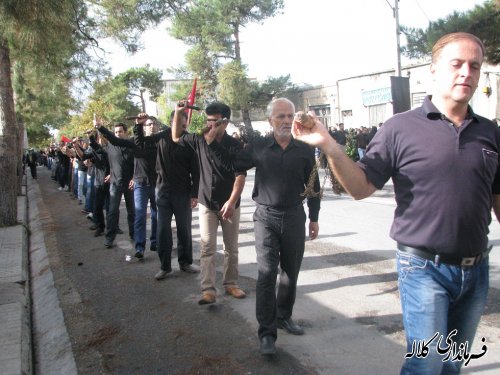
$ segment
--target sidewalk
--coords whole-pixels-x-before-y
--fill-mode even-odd
[[[22,224],[10,227],[0,228],[0,355],[0,367],[2,375],[32,374],[31,323],[31,308],[27,245],[28,237],[26,226],[28,221],[27,200],[26,194],[18,197],[18,222]],[[22,192],[26,192],[25,185]]]

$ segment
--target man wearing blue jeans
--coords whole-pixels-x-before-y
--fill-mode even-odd
[[[157,178],[156,165],[156,145],[151,142],[146,142],[140,145],[135,145],[134,191],[135,213],[134,231],[135,235],[136,258],[142,259],[145,250],[146,242],[146,225],[148,201],[150,205],[151,228],[150,237],[150,251],[157,251],[157,207],[155,193],[156,182]],[[148,118],[145,124],[146,134],[151,135],[157,132],[159,128],[154,118]]]
[[[150,247],[151,251],[156,251],[157,211],[155,195],[155,188],[157,176],[156,169],[156,145],[152,142],[136,145],[133,138],[112,136],[114,135],[103,127],[99,127],[99,131],[104,134],[113,147],[122,147],[122,153],[124,153],[123,149],[133,153],[134,158],[133,167],[133,180],[128,187],[133,188],[134,215],[132,225],[131,239],[135,241],[135,257],[139,259],[143,259],[146,245],[146,226],[147,210],[148,200],[150,203],[151,223]],[[158,126],[153,126],[152,119],[149,119],[147,127],[148,135],[158,131]],[[147,114],[139,114],[143,119],[147,119]],[[113,190],[109,192],[112,199]]]
[[[393,179],[397,205],[390,236],[398,242],[397,264],[402,310],[408,350],[400,374],[458,374],[465,361],[446,358],[447,348],[451,345],[471,347],[486,302],[488,291],[488,226],[491,221],[491,208],[500,218],[500,176],[498,172],[500,145],[499,129],[489,120],[475,114],[468,104],[478,84],[485,51],[483,43],[474,35],[466,33],[452,33],[441,37],[433,47],[430,69],[434,84],[433,95],[427,97],[421,107],[392,117],[380,129],[369,144],[365,157],[356,164],[348,158],[317,119],[312,129],[306,129],[295,121],[293,131],[295,137],[322,149],[327,156],[330,166],[345,189],[356,199],[363,199],[382,187],[389,178]],[[427,350],[421,350],[425,343]]]

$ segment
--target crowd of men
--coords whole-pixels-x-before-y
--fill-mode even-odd
[[[238,284],[238,241],[241,193],[244,189],[247,169],[255,168],[255,181],[252,197],[256,206],[253,217],[258,270],[256,297],[256,313],[261,354],[274,355],[278,328],[299,336],[305,332],[292,318],[306,235],[311,239],[318,237],[320,200],[317,194],[303,194],[315,165],[314,148],[320,149],[345,190],[356,199],[363,199],[382,187],[390,177],[394,182],[397,205],[391,235],[398,243],[397,263],[403,316],[408,352],[420,342],[428,346],[428,356],[406,356],[401,374],[432,374],[459,373],[463,362],[442,358],[436,341],[428,342],[437,333],[448,339],[451,332],[457,345],[471,345],[486,302],[488,287],[488,225],[491,220],[491,208],[500,217],[499,129],[490,121],[474,113],[468,104],[477,86],[484,53],[483,42],[469,33],[454,33],[443,36],[433,47],[431,71],[435,84],[433,95],[427,97],[421,107],[392,117],[379,129],[360,128],[356,135],[359,161],[354,163],[344,152],[347,136],[342,124],[330,131],[311,113],[315,125],[310,129],[296,120],[294,103],[285,98],[276,98],[269,103],[266,113],[273,132],[265,137],[254,137],[247,145],[225,133],[232,111],[225,103],[215,102],[206,106],[206,128],[200,133],[188,133],[185,101],[180,101],[174,110],[170,128],[160,130],[158,120],[144,113],[137,114],[132,136],[128,136],[126,124],[116,122],[113,133],[104,127],[100,119],[94,118],[95,131],[86,139],[77,138],[48,151],[48,166],[61,191],[68,189],[90,215],[95,236],[105,235],[104,247],[111,248],[117,235],[120,201],[125,198],[129,237],[135,244],[135,257],[142,260],[146,246],[146,223],[148,203],[151,217],[150,250],[158,252],[160,268],[154,277],[158,280],[167,279],[172,272],[171,258],[173,243],[171,220],[176,219],[178,263],[181,272],[201,273],[199,305],[214,304],[217,298],[215,258],[218,226],[222,230],[224,246],[223,286],[225,293],[237,299],[247,296]],[[191,227],[192,211],[199,206],[200,244],[200,267],[193,264]],[[315,176],[313,192],[319,192],[319,179]]]

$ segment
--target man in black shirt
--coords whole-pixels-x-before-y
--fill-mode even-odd
[[[114,128],[114,135],[107,129],[102,126],[101,120],[94,120],[94,126],[98,129],[100,133],[106,137],[109,142],[107,150],[111,173],[109,207],[106,218],[106,234],[105,247],[111,248],[117,233],[119,218],[119,208],[122,196],[124,196],[127,210],[127,218],[130,238],[134,240],[134,217],[135,215],[133,189],[134,159],[133,149],[134,145],[133,141],[127,139],[127,128],[125,124],[121,123],[116,124]]]
[[[255,245],[257,254],[258,272],[256,299],[256,313],[259,324],[258,334],[261,342],[261,354],[274,354],[278,328],[284,329],[293,335],[302,335],[304,330],[291,319],[296,295],[297,280],[304,252],[306,215],[303,208],[304,192],[315,164],[314,150],[309,146],[292,138],[291,131],[295,108],[293,103],[284,97],[272,101],[267,108],[268,119],[273,129],[272,135],[263,139],[256,138],[238,157],[235,164],[237,170],[244,170],[255,167],[255,183],[252,197],[256,204],[254,216]],[[309,236],[311,240],[317,237],[319,228],[318,223],[320,200],[318,196],[306,198],[309,209]],[[314,179],[314,192],[319,192],[320,187],[318,175]],[[280,268],[280,279],[276,296],[276,283],[278,268]]]
[[[333,137],[339,145],[345,146],[347,142],[347,134],[344,128],[344,124],[342,123],[339,124],[339,129],[333,133]]]
[[[202,298],[198,301],[200,305],[216,303],[216,266],[215,259],[217,247],[217,230],[220,223],[222,228],[224,244],[224,260],[223,283],[226,293],[236,298],[243,298],[247,295],[238,287],[238,239],[240,212],[240,198],[245,182],[246,172],[235,174],[229,164],[223,165],[222,160],[230,160],[242,147],[241,143],[227,134],[225,130],[231,115],[230,107],[222,103],[212,103],[206,107],[208,132],[202,135],[183,133],[182,118],[185,103],[181,102],[176,108],[172,132],[172,138],[174,142],[191,147],[196,152],[200,168],[200,183],[198,196],[199,208],[201,254],[200,261]]]
[[[173,214],[175,215],[177,234],[177,245],[178,261],[181,271],[192,273],[199,273],[198,268],[193,265],[191,222],[192,222],[192,208],[196,207],[197,203],[199,176],[198,162],[194,151],[188,147],[183,147],[173,142],[170,127],[155,134],[144,134],[144,126],[149,126],[156,120],[150,117],[148,118],[140,115],[134,128],[134,137],[137,147],[145,147],[149,144],[155,146],[156,160],[156,169],[158,176],[156,184],[156,201],[158,212],[157,250],[161,263],[161,268],[155,276],[157,280],[165,279],[172,272],[171,257],[173,243],[171,223]],[[187,116],[183,116],[183,127],[185,130],[187,123]]]

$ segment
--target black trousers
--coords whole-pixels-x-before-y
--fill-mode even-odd
[[[33,164],[29,164],[31,174],[32,178],[36,179],[37,177],[37,171],[36,167],[37,169],[36,163],[31,163]]]
[[[172,227],[171,228],[172,216],[175,216],[177,235],[177,243],[178,261],[180,266],[193,264],[193,260],[192,233],[191,229],[192,219],[191,198],[189,193],[185,192],[166,191],[163,189],[156,191],[157,217],[158,222],[157,227],[157,250],[161,265],[161,269],[167,271],[171,270],[171,256],[173,244]]]
[[[101,185],[95,186],[95,198],[93,210],[93,220],[95,224],[98,228],[105,229],[104,207],[108,207],[109,210],[109,184]]]
[[[306,216],[302,205],[290,209],[280,210],[265,206],[257,205],[253,218],[254,222],[255,240],[258,268],[258,276],[256,288],[256,315],[259,326],[258,332],[259,338],[269,335],[277,337],[277,319],[286,319],[291,318],[296,296],[296,286],[304,252],[305,240],[305,226]],[[279,266],[280,277],[277,294],[276,293],[276,284]]]

